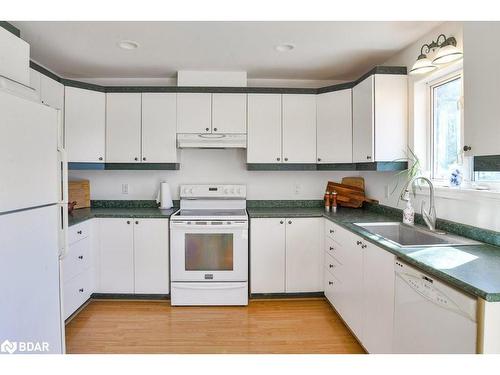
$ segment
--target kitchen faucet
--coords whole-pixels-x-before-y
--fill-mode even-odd
[[[430,231],[435,232],[440,232],[436,230],[436,215],[435,204],[434,191],[434,187],[430,179],[420,176],[412,179],[408,182],[402,192],[403,195],[409,185],[411,185],[413,193],[414,193],[416,182],[419,180],[425,181],[429,186],[429,196],[430,206],[428,211],[424,210],[425,201],[422,202],[421,207],[421,213],[424,220],[426,224]],[[402,200],[404,198],[401,196]]]

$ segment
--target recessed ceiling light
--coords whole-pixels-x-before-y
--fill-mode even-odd
[[[286,44],[282,44],[275,46],[275,50],[279,52],[287,52],[292,50],[295,49],[295,45],[294,45],[290,43],[284,43]]]
[[[139,45],[137,42],[129,40],[124,40],[117,43],[118,47],[119,47],[126,50],[131,50],[136,49],[140,46]]]

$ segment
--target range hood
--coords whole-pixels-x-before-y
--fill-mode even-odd
[[[180,148],[246,148],[247,138],[246,134],[193,134],[179,133],[177,136],[177,147]]]

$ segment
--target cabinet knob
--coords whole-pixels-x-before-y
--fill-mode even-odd
[[[321,157],[320,159],[318,156],[317,161],[321,161]]]
[[[329,233],[333,234],[331,233],[334,233],[334,231],[335,230],[331,229],[330,228]]]
[[[82,233],[82,231],[80,230],[76,232],[78,233],[77,234],[81,235]]]
[[[465,145],[464,144],[463,151],[465,151],[466,152],[471,150],[471,146]]]
[[[217,131],[217,128],[213,128],[214,131]]]
[[[101,161],[103,160],[103,157],[99,157],[98,160]]]
[[[135,157],[134,160],[137,161],[140,159],[137,157]]]
[[[364,244],[360,247],[363,249],[367,247],[367,246],[368,245]]]
[[[334,265],[333,264],[329,264],[329,268],[334,268]]]
[[[366,160],[370,160],[373,158],[370,156],[365,157],[368,159]]]
[[[80,293],[83,293],[84,291],[83,287],[82,289],[81,287],[79,290]]]
[[[333,285],[333,282],[331,281],[327,282],[330,284],[328,285]]]
[[[208,127],[204,130],[209,131],[210,129]]]
[[[281,219],[280,224],[284,224],[284,221],[282,220]]]
[[[84,258],[83,255],[81,255],[77,257],[79,258],[77,259],[81,259],[82,260]]]
[[[279,161],[280,161],[280,157],[277,157],[276,160]]]
[[[146,161],[146,157],[143,157],[142,160],[145,161]]]
[[[361,245],[363,243],[360,241],[356,241],[356,242],[357,245]]]
[[[286,157],[285,156],[284,161],[288,161],[288,158]]]
[[[135,224],[138,225],[139,223],[139,221],[135,221]]]
[[[130,221],[125,222],[128,224],[130,224]]]
[[[290,220],[289,219],[288,224],[292,224],[292,221]]]

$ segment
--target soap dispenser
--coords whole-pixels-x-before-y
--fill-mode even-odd
[[[403,223],[406,224],[410,225],[414,225],[414,219],[415,213],[414,209],[411,204],[410,194],[408,190],[405,190],[402,200],[406,201],[406,206],[404,210],[403,211]]]

